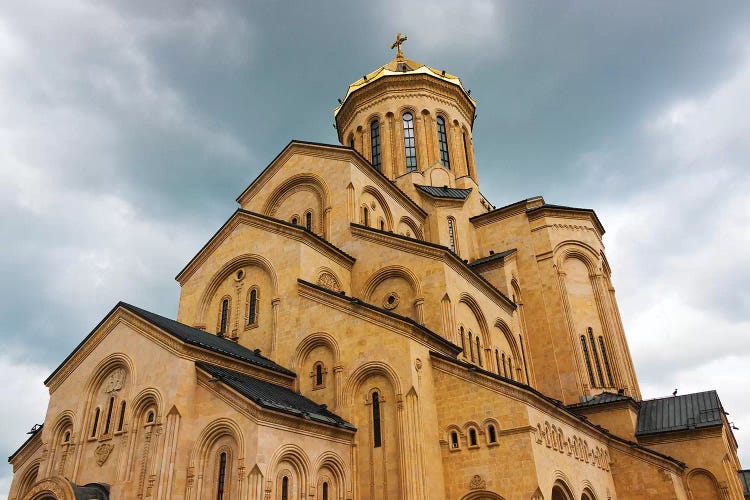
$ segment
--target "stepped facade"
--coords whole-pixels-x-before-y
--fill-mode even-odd
[[[171,319],[119,302],[46,380],[51,396],[44,424],[9,459],[15,469],[10,499],[147,498],[288,500],[411,499],[741,499],[746,475],[740,469],[734,436],[715,391],[643,401],[617,304],[602,239],[605,229],[593,210],[549,204],[539,196],[497,208],[481,193],[471,134],[477,105],[458,77],[403,57],[398,36],[396,59],[351,84],[335,115],[340,146],[292,141],[236,199],[240,206],[177,276],[181,289],[177,319]]]

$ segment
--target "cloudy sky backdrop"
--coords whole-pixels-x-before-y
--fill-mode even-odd
[[[396,32],[407,33],[406,56],[459,75],[479,104],[474,136],[482,192],[499,206],[541,193],[551,203],[594,208],[607,229],[605,240],[619,302],[644,398],[716,388],[735,425],[744,467],[750,467],[750,174],[750,1],[500,2],[469,0],[354,2],[206,2],[136,1],[110,2],[14,0],[0,4],[0,380],[0,456],[8,456],[26,439],[25,431],[44,419],[48,393],[41,382],[119,299],[168,316],[176,316],[178,289],[174,276],[236,208],[234,199],[291,139],[335,143],[332,110],[350,82],[393,58],[388,47]],[[12,470],[0,467],[0,496],[8,492]]]

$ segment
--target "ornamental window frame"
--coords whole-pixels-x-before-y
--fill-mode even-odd
[[[406,172],[413,172],[418,170],[417,163],[416,132],[415,134],[414,114],[412,111],[408,110],[402,113],[402,134],[404,146],[404,164]],[[409,118],[407,120],[407,114]]]
[[[256,284],[249,286],[246,297],[245,320],[245,330],[256,328],[259,326],[260,300],[261,295],[260,292],[260,287]],[[254,304],[253,301],[253,294],[254,296]]]
[[[445,118],[441,115],[438,115],[436,119],[437,127],[437,137],[439,146],[440,158],[440,162],[445,168],[449,170],[451,169],[450,162],[449,150],[447,133],[446,122]]]
[[[379,171],[382,171],[382,156],[380,134],[380,122],[378,118],[374,118],[370,123],[371,147],[371,163],[374,168]]]

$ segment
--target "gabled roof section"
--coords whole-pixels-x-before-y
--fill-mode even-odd
[[[173,337],[187,344],[248,363],[252,365],[290,377],[297,377],[294,372],[275,363],[256,352],[225,338],[193,328],[173,320],[123,302],[119,302],[81,342],[50,375],[43,383],[47,384],[51,380],[99,328],[103,324],[120,308],[126,310],[163,331]]]
[[[575,404],[568,405],[567,408],[574,410],[578,408],[585,408],[605,404],[623,401],[634,401],[633,399],[627,396],[613,393],[605,391],[585,401]]]
[[[277,411],[301,418],[332,426],[354,431],[355,427],[340,417],[327,410],[325,406],[316,403],[286,388],[243,374],[224,368],[202,362],[196,362],[196,366],[224,384],[230,387],[259,406],[270,410]]]
[[[461,200],[465,200],[473,190],[470,188],[466,189],[452,188],[445,186],[441,187],[426,185],[414,184],[418,190],[436,198],[441,198]]]
[[[20,445],[16,451],[11,454],[8,458],[9,463],[36,438],[41,437],[41,433],[43,429],[44,423],[37,426],[35,425],[31,432],[29,432],[30,436]]]
[[[184,267],[175,278],[181,285],[190,276],[196,267],[194,263],[201,261],[201,258],[211,253],[212,247],[221,233],[227,228],[233,224],[240,223],[243,219],[247,220],[264,221],[273,225],[286,227],[287,234],[295,234],[307,239],[342,259],[349,266],[353,265],[356,259],[320,236],[300,225],[296,225],[286,221],[272,217],[239,208],[232,215],[214,234],[209,240]]]
[[[408,209],[426,219],[427,213],[413,200],[381,172],[373,167],[369,160],[352,148],[336,144],[329,144],[296,140],[291,140],[285,147],[248,186],[235,200],[242,205],[245,199],[254,191],[261,188],[275,172],[276,168],[281,166],[296,150],[300,151],[306,148],[313,148],[322,152],[343,157],[347,156],[354,160],[353,164],[360,168],[374,180],[378,187],[388,191],[406,205]]]
[[[723,425],[723,410],[716,390],[642,401],[638,416],[636,435],[639,436]]]
[[[504,258],[517,252],[517,249],[513,248],[501,252],[492,254],[488,256],[477,259],[471,262],[469,262],[469,266],[476,267],[480,266],[483,264],[491,262],[498,260],[503,260]]]

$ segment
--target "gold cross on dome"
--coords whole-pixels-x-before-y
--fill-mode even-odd
[[[407,36],[406,35],[402,36],[402,34],[398,33],[396,37],[396,41],[392,44],[390,48],[393,49],[393,48],[397,48],[397,54],[396,58],[400,60],[400,59],[404,59],[404,56],[401,50],[401,44],[407,40]]]

